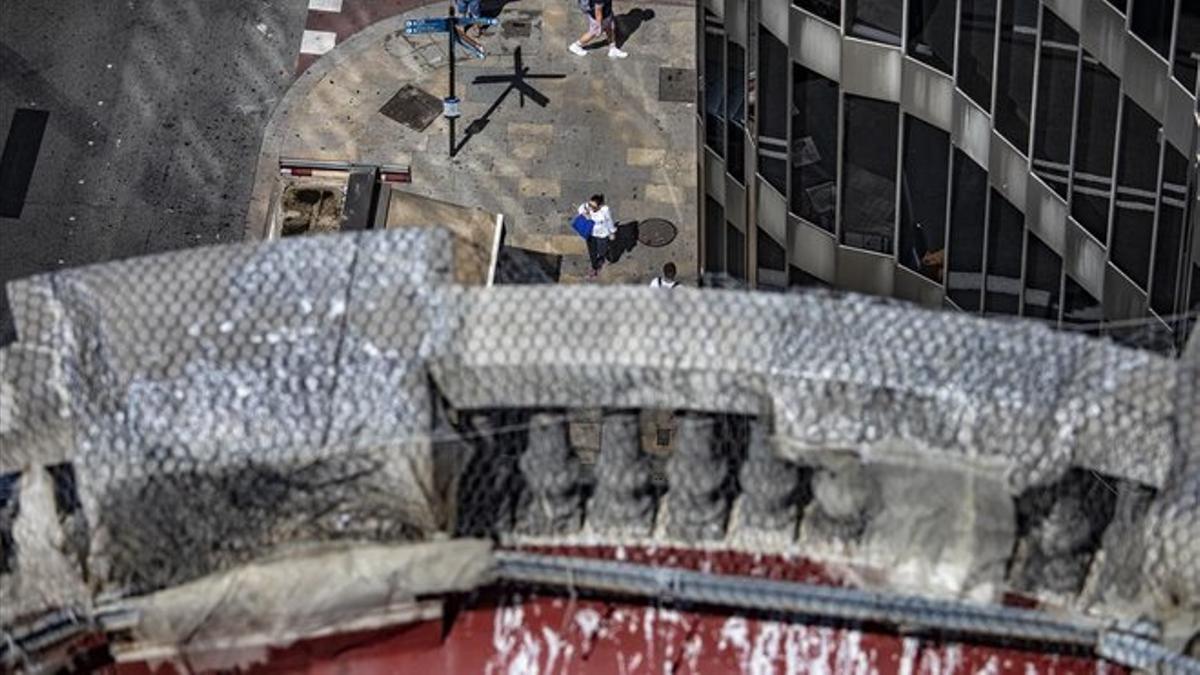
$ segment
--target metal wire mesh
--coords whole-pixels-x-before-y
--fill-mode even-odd
[[[1200,602],[1200,355],[1174,359],[1032,324],[978,319],[852,295],[586,286],[460,287],[453,282],[449,237],[433,229],[293,239],[271,244],[209,248],[62,272],[9,286],[20,339],[0,355],[0,626],[56,608],[151,593],[260,559],[329,544],[423,541],[450,536],[485,536],[508,546],[658,546],[836,558],[859,572],[856,582],[921,593],[996,601],[1012,590],[1113,617],[1146,616],[1187,635]]]

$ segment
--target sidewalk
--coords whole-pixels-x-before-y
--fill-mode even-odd
[[[678,226],[678,237],[666,247],[652,248],[639,244],[603,271],[599,280],[610,283],[646,283],[668,259],[677,263],[683,280],[693,282],[696,274],[695,136],[694,103],[660,101],[660,68],[686,69],[669,75],[694,88],[694,7],[680,2],[616,3],[619,20],[627,33],[628,60],[610,60],[604,47],[578,58],[566,48],[586,26],[574,0],[523,0],[507,3],[483,42],[489,56],[480,62],[459,51],[457,78],[462,114],[457,126],[460,143],[474,120],[478,133],[469,138],[452,161],[448,156],[447,121],[440,117],[420,132],[384,116],[379,110],[406,84],[412,84],[440,99],[448,92],[446,34],[404,36],[404,20],[444,13],[447,4],[439,2],[376,23],[336,46],[299,77],[274,114],[264,138],[247,225],[247,237],[261,238],[280,156],[412,165],[413,183],[403,188],[421,195],[505,214],[509,244],[563,255],[562,281],[582,281],[588,268],[583,243],[568,227],[568,215],[592,193],[604,193],[619,222],[663,217]],[[497,105],[506,83],[474,84],[478,76],[512,75],[518,49],[530,85],[550,100],[545,108],[511,90]],[[539,78],[535,75],[564,75],[561,79]]]

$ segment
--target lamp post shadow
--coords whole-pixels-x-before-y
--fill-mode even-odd
[[[481,133],[487,126],[491,117],[511,92],[516,91],[519,96],[519,107],[524,108],[526,98],[544,108],[549,104],[550,99],[532,86],[527,80],[542,79],[564,79],[566,74],[531,74],[528,66],[524,65],[521,48],[517,47],[514,53],[514,64],[513,73],[509,75],[481,75],[474,78],[471,84],[496,84],[507,83],[508,85],[485,112],[468,125],[462,139],[454,148],[452,156],[456,155],[473,137]]]

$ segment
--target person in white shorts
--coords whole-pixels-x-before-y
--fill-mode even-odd
[[[588,30],[575,42],[568,47],[570,51],[579,56],[584,56],[588,53],[584,47],[603,35],[607,37],[609,44],[608,57],[615,59],[623,59],[629,55],[618,47],[615,21],[613,11],[613,0],[579,0],[580,7],[588,19]]]

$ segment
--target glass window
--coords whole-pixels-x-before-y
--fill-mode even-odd
[[[1127,4],[1127,0],[1107,0],[1109,4],[1117,9],[1122,12],[1125,12]]]
[[[788,269],[788,283],[789,287],[828,287],[828,284],[819,278],[806,272],[798,267],[789,264]]]
[[[1167,144],[1163,158],[1162,179],[1154,262],[1152,270],[1153,281],[1150,300],[1152,309],[1160,315],[1165,317],[1175,314],[1177,289],[1183,244],[1182,236],[1186,202],[1188,165],[1186,157]]]
[[[745,243],[745,235],[731,223],[727,223],[726,230],[727,234],[726,267],[727,274],[733,279],[743,282],[746,278]]]
[[[729,64],[727,72],[728,121],[727,156],[726,169],[729,174],[744,184],[745,144],[744,126],[745,114],[745,49],[731,40],[727,45],[727,53]]]
[[[958,54],[958,71],[956,77],[957,86],[968,96],[986,110],[990,110],[991,86],[991,77],[993,61],[993,50],[996,20],[996,0],[961,0],[960,32]]]
[[[1014,315],[1018,314],[1021,289],[1022,249],[1024,234],[1024,215],[999,194],[993,190],[991,194],[988,232],[987,273],[985,284],[985,313],[990,314],[1001,314]]]
[[[947,295],[960,308],[967,311],[978,311],[980,307],[980,292],[982,285],[983,252],[987,191],[987,172],[958,149],[953,150],[950,237],[947,283]]]
[[[724,157],[725,117],[725,105],[724,54],[725,32],[721,18],[705,9],[704,76],[705,120],[705,144],[719,156]]]
[[[1134,0],[1130,18],[1131,28],[1135,35],[1139,36],[1150,47],[1164,57],[1168,55],[1170,45],[1173,15],[1175,7],[1175,0]],[[1183,4],[1188,4],[1187,0]]]
[[[1026,232],[1026,242],[1023,316],[1046,320],[1057,323],[1058,318],[1062,263],[1061,258],[1036,236],[1030,232]]]
[[[848,94],[845,98],[845,118],[842,238],[843,244],[885,253],[891,253],[894,228],[898,122],[898,104]]]
[[[909,33],[908,54],[923,62],[947,73],[952,73],[956,9],[956,2],[952,0],[909,0]]]
[[[1063,310],[1063,318],[1062,325],[1063,329],[1079,331],[1091,335],[1099,335],[1102,318],[1102,306],[1098,300],[1072,278],[1070,274],[1066,274],[1064,281]]]
[[[1158,138],[1159,128],[1155,120],[1126,96],[1124,102],[1118,161],[1117,186],[1110,256],[1112,262],[1142,288],[1147,288],[1158,176],[1159,142]]]
[[[849,33],[857,37],[899,46],[902,20],[902,3],[895,0],[846,0],[847,19],[849,23]]]
[[[996,90],[995,125],[999,132],[1023,153],[1027,153],[1032,99],[1032,89],[1039,4],[1038,0],[1006,0],[1002,6],[999,47],[996,72],[997,83]]]
[[[1180,6],[1174,58],[1174,75],[1177,80],[1182,83],[1189,93],[1195,93],[1196,89],[1197,69],[1200,62],[1200,2],[1191,2],[1184,0]]]
[[[792,172],[791,211],[831,233],[835,228],[837,177],[837,145],[838,87],[837,83],[793,62],[792,150],[791,154]]]
[[[783,289],[787,287],[788,281],[786,254],[784,247],[781,242],[777,242],[773,237],[760,227],[757,232],[756,246],[757,262],[757,272],[756,287],[767,289]]]
[[[793,0],[793,4],[804,9],[837,25],[841,25],[841,11],[840,0]]]
[[[948,185],[950,137],[948,133],[909,115],[904,116],[904,154],[901,174],[900,207],[900,238],[898,255],[900,264],[938,282],[943,279],[947,189]]]
[[[704,270],[706,274],[720,274],[725,270],[724,258],[724,231],[725,225],[724,210],[721,204],[706,193],[705,198],[705,261]]]
[[[1109,201],[1112,183],[1112,169],[1118,98],[1118,79],[1091,56],[1084,52],[1081,76],[1079,110],[1074,157],[1074,182],[1071,195],[1071,213],[1085,228],[1103,244],[1107,243],[1107,225]]]
[[[1078,34],[1048,10],[1043,10],[1040,55],[1037,88],[1037,107],[1033,140],[1033,171],[1063,198],[1067,197],[1071,156],[1070,152],[1071,132],[1076,85],[1076,77],[1079,53]]]
[[[782,194],[787,194],[787,142],[788,122],[787,89],[788,68],[790,63],[787,47],[764,27],[760,27],[759,34],[759,96],[761,115],[759,130],[759,171],[767,181]]]

